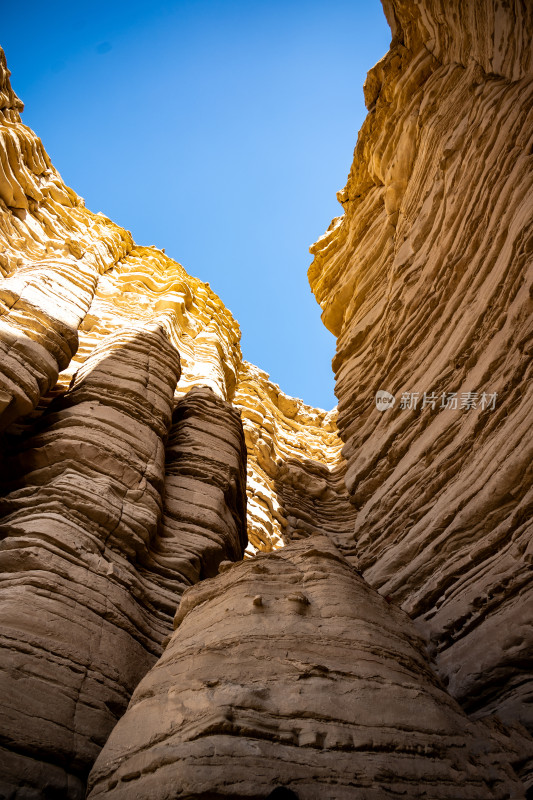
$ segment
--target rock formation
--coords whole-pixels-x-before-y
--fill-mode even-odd
[[[179,369],[179,356],[159,328],[124,329],[104,339],[79,370],[70,389],[52,402],[39,420],[37,433],[17,445],[16,452],[4,465],[5,497],[1,504],[2,566],[4,574],[0,615],[6,670],[0,673],[2,692],[2,740],[9,752],[5,757],[11,781],[24,775],[25,784],[62,796],[83,797],[87,772],[137,684],[161,653],[161,643],[170,630],[176,603],[185,586],[216,572],[221,559],[241,559],[246,541],[245,502],[245,450],[239,414],[207,388],[194,388],[178,403],[172,420],[171,405]],[[41,761],[53,764],[53,771],[46,772]],[[168,435],[166,458],[163,440]]]
[[[301,800],[320,798],[522,798],[533,783],[531,603],[531,402],[533,17],[524,3],[493,0],[383,0],[393,37],[390,51],[369,73],[364,89],[369,114],[359,135],[347,186],[339,195],[344,211],[315,246],[309,277],[326,325],[338,338],[335,368],[338,412],[322,412],[284,394],[263,371],[241,359],[238,323],[210,288],[156,248],[143,247],[63,184],[36,135],[23,124],[2,51],[0,57],[0,564],[0,687],[0,796],[14,800],[82,800],[91,768],[90,798],[267,797],[276,786],[291,788]],[[374,398],[381,389],[390,401],[379,408]]]
[[[343,548],[350,538],[354,523],[354,510],[349,502],[344,483],[345,463],[340,454],[341,446],[337,433],[334,412],[327,412],[307,406],[301,400],[289,397],[268,380],[266,373],[244,361],[240,371],[235,404],[241,411],[248,454],[248,522],[249,552],[266,551],[278,548],[297,538],[326,530],[339,547]]]
[[[409,617],[379,596],[357,574],[325,536],[311,536],[275,553],[264,554],[227,569],[216,579],[191,588],[184,595],[174,624],[178,627],[161,659],[136,689],[126,714],[114,729],[91,774],[88,800],[142,798],[267,797],[273,786],[288,786],[301,798],[427,798],[501,798],[522,795],[522,785],[480,723],[471,722],[428,669],[421,642]]]
[[[353,535],[361,570],[370,584],[404,608],[431,640],[438,667],[452,695],[477,717],[496,710],[502,719],[533,725],[531,594],[532,475],[533,451],[531,371],[533,274],[532,270],[533,18],[529,4],[426,0],[421,3],[385,0],[384,7],[394,35],[390,51],[367,75],[365,98],[369,112],[360,133],[347,186],[338,196],[345,211],[312,249],[316,256],[308,274],[327,327],[339,338],[335,360],[338,424],[348,466],[345,483],[358,512]],[[397,399],[394,407],[380,413],[373,400],[379,389],[390,391]],[[477,393],[477,408],[460,408],[467,392]],[[483,393],[496,396],[495,408],[483,407]],[[441,408],[455,392],[458,407]]]

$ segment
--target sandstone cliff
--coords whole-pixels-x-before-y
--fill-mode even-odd
[[[131,235],[100,214],[92,214],[54,170],[39,139],[19,121],[22,105],[13,93],[2,52],[0,140],[1,183],[0,284],[0,425],[2,441],[0,516],[2,578],[0,611],[3,654],[0,672],[1,791],[6,795],[83,798],[88,771],[141,678],[161,655],[183,589],[216,573],[220,562],[242,559],[248,540],[251,553],[280,547],[295,535],[295,520],[324,507],[334,529],[348,533],[350,516],[333,416],[284,395],[262,372],[242,361],[237,323],[208,285],[194,278],[162,252],[134,245]],[[291,515],[285,508],[284,487],[289,487]]]
[[[338,412],[322,412],[284,394],[262,370],[242,360],[237,322],[210,288],[156,248],[138,247],[128,232],[89,210],[54,170],[39,138],[20,121],[21,103],[11,89],[5,58],[0,54],[0,564],[0,687],[0,796],[16,800],[82,800],[90,770],[90,798],[267,797],[275,786],[288,786],[301,798],[523,798],[532,781],[531,696],[531,305],[531,198],[533,19],[526,5],[488,0],[383,0],[393,35],[390,52],[370,71],[364,90],[369,113],[360,133],[347,186],[338,196],[345,210],[316,245],[309,277],[327,326],[338,338],[335,369]],[[392,392],[397,402],[384,412],[375,407],[377,390]]]
[[[344,547],[349,540],[354,524],[354,511],[349,501],[344,483],[345,463],[340,454],[341,446],[336,427],[336,414],[309,407],[300,400],[285,395],[278,386],[268,380],[268,375],[247,362],[242,363],[234,404],[241,410],[248,455],[248,521],[249,553],[280,548],[290,541],[315,532],[326,531],[339,547]]]
[[[369,112],[358,139],[348,183],[338,197],[345,211],[312,249],[316,256],[308,274],[328,328],[339,337],[335,362],[339,428],[348,465],[345,484],[358,511],[353,536],[364,578],[407,611],[431,640],[438,667],[453,696],[478,717],[496,709],[502,718],[532,725],[533,630],[531,626],[532,494],[532,272],[533,18],[529,4],[425,0],[422,4],[399,1],[383,3],[394,35],[390,51],[367,75],[365,98]],[[373,399],[380,388],[396,395],[396,405],[382,414]],[[477,408],[460,408],[463,393],[477,393]],[[458,408],[442,408],[442,395],[457,394]],[[482,394],[497,395],[494,410],[483,406]],[[419,394],[417,408],[408,408],[406,395]],[[435,394],[435,408],[423,399]]]

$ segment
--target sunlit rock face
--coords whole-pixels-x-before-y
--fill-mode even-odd
[[[268,380],[268,375],[247,362],[242,363],[235,403],[241,411],[248,454],[248,553],[278,549],[294,539],[301,538],[317,532],[326,532],[342,549],[350,540],[354,522],[354,508],[349,502],[344,482],[346,463],[340,454],[341,444],[337,433],[335,413],[309,407],[300,400],[286,395],[279,387]]]
[[[0,266],[3,278],[0,287],[1,566],[0,601],[2,652],[0,663],[0,795],[7,797],[83,798],[88,771],[136,686],[161,653],[184,588],[217,574],[219,563],[241,560],[250,535],[250,552],[275,549],[293,537],[292,517],[284,517],[283,488],[302,457],[290,509],[314,507],[319,522],[322,496],[334,531],[346,524],[331,515],[338,494],[344,514],[351,512],[342,480],[334,415],[308,407],[276,390],[264,373],[241,361],[239,325],[208,285],[194,278],[160,250],[134,245],[131,235],[100,214],[93,214],[55,172],[38,137],[20,122],[21,102],[14,96],[2,52],[0,63]],[[252,418],[268,395],[272,401],[254,435]],[[326,491],[322,475],[313,489],[317,469],[334,485]],[[248,464],[245,442],[241,411],[247,428]],[[266,446],[273,456],[264,472]]]
[[[524,797],[523,787],[481,723],[472,723],[428,669],[422,642],[407,615],[387,603],[361,579],[326,536],[314,536],[225,570],[219,577],[186,591],[176,618],[177,629],[159,663],[138,686],[126,714],[114,729],[91,774],[88,797],[127,800],[131,798],[266,798],[273,787],[287,786],[302,800],[329,798],[472,798]]]
[[[384,0],[393,35],[391,50],[369,74],[364,90],[369,113],[360,134],[346,190],[339,194],[345,212],[316,245],[310,280],[327,325],[338,337],[336,371],[339,412],[315,409],[283,393],[262,370],[242,360],[239,325],[212,289],[154,247],[143,247],[63,184],[36,135],[24,126],[0,50],[0,639],[0,796],[15,800],[82,800],[90,769],[108,739],[91,777],[91,798],[268,797],[274,788],[289,787],[300,799],[522,798],[531,781],[531,738],[521,723],[531,726],[531,596],[527,583],[531,554],[531,123],[533,21],[524,4]]]
[[[171,342],[180,351],[182,366],[181,393],[197,383],[209,386],[224,399],[232,400],[241,361],[238,324],[207,284],[189,276],[181,266],[154,248],[135,246],[130,233],[120,228],[104,216],[87,210],[82,199],[62,183],[37,136],[19,121],[22,103],[13,95],[3,53],[0,62],[0,207],[3,211],[0,232],[0,269],[3,279],[0,289],[0,431],[36,407],[41,397],[54,387],[61,370],[60,384],[66,385],[77,368],[108,334],[121,328],[156,320],[166,328]]]
[[[308,273],[327,327],[338,336],[335,369],[339,427],[348,464],[346,485],[357,511],[353,539],[363,577],[411,615],[430,638],[440,674],[465,709],[479,717],[495,710],[504,719],[532,724],[531,472],[533,449],[531,373],[532,243],[531,210],[533,125],[533,18],[528,3],[384,0],[393,35],[390,52],[369,72],[364,91],[369,113],[360,132],[346,188],[338,195],[345,211],[312,249],[316,257]],[[377,410],[374,397],[380,389],[395,395],[396,403],[385,411]],[[477,408],[460,407],[470,399],[477,400]],[[454,409],[450,393],[457,393],[458,407]],[[417,408],[412,408],[413,393],[419,393]]]

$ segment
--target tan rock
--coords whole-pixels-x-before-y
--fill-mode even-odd
[[[344,484],[345,463],[340,454],[341,444],[337,434],[335,411],[328,412],[310,407],[298,399],[289,397],[275,384],[269,381],[267,373],[244,361],[239,374],[238,388],[234,400],[236,406],[241,410],[248,454],[248,555],[279,549],[291,540],[319,532],[326,532],[343,550],[353,530],[355,513],[349,502]]]
[[[348,466],[345,484],[358,510],[353,539],[365,579],[404,608],[431,638],[439,670],[453,696],[477,717],[496,710],[504,720],[532,725],[531,526],[531,468],[533,454],[531,373],[531,241],[533,65],[533,17],[525,4],[388,0],[383,3],[394,35],[390,51],[368,74],[365,96],[369,112],[358,138],[347,186],[339,195],[345,212],[312,249],[316,256],[308,274],[328,328],[339,337],[335,361],[338,422]],[[440,409],[442,393],[477,393],[477,409]],[[396,405],[382,414],[373,399],[380,389],[396,395]],[[400,407],[402,395],[419,392],[418,410]],[[495,410],[482,409],[482,393],[497,394]],[[421,407],[424,392],[437,394],[437,407]]]
[[[300,798],[520,798],[532,783],[531,740],[521,723],[531,724],[531,401],[531,121],[533,21],[524,3],[383,0],[393,33],[392,49],[369,73],[364,89],[369,114],[360,133],[347,186],[338,196],[345,210],[315,247],[310,279],[327,327],[339,337],[335,367],[340,410],[327,413],[288,396],[261,370],[241,360],[239,326],[211,288],[157,249],[135,246],[130,233],[90,210],[56,173],[38,137],[20,122],[21,103],[11,89],[5,58],[0,50],[0,331],[1,529],[0,794],[10,798],[81,800],[92,763],[138,686],[126,717],[116,727],[93,773],[91,797],[267,797],[275,785],[291,785]],[[496,392],[495,409],[404,408],[403,392]],[[171,637],[171,619],[185,588],[178,629]],[[423,640],[427,635],[442,683],[433,671]],[[379,393],[396,401],[381,412],[374,401]]]
[[[112,733],[90,776],[88,798],[122,800],[134,798],[266,798],[275,787],[288,786],[300,800],[415,798],[525,798],[523,788],[510,765],[517,757],[489,739],[484,724],[471,722],[441,686],[424,657],[424,646],[409,618],[378,595],[358,575],[326,536],[316,536],[288,545],[285,549],[242,562],[218,577],[187,590],[175,619],[177,628],[162,658],[136,689],[127,712]],[[261,586],[260,603],[255,592]]]
[[[171,427],[172,403],[179,370],[179,356],[159,325],[121,330],[104,338],[75,375],[71,388],[52,403],[39,421],[39,431],[4,464],[3,484],[9,489],[2,503],[0,608],[2,648],[0,732],[8,751],[0,768],[0,792],[9,797],[20,786],[47,796],[84,797],[87,772],[137,684],[159,655],[183,588],[215,571],[221,558],[241,559],[246,542],[245,467],[244,437],[238,413],[206,387],[192,389],[178,404]],[[164,438],[171,429],[165,458]]]

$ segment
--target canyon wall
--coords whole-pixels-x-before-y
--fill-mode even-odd
[[[340,549],[348,546],[354,523],[354,510],[349,501],[344,482],[346,464],[340,453],[342,444],[337,433],[335,411],[328,412],[308,406],[298,399],[287,396],[269,380],[267,374],[247,362],[242,363],[234,403],[241,411],[248,456],[248,553],[278,549],[293,540],[313,533],[326,531]]]
[[[364,89],[369,112],[358,138],[347,186],[338,196],[345,212],[312,248],[315,257],[308,274],[327,327],[339,338],[335,360],[338,423],[347,461],[346,486],[357,511],[353,536],[360,570],[369,583],[404,609],[430,639],[438,668],[452,695],[474,716],[497,710],[501,718],[533,726],[533,635],[531,609],[533,416],[532,411],[532,365],[533,229],[531,223],[533,123],[533,17],[527,3],[423,1],[383,3],[394,36],[390,51],[369,73]],[[395,395],[396,405],[382,412],[373,400],[380,389]]]
[[[370,71],[364,89],[369,114],[359,134],[347,187],[338,195],[344,211],[314,247],[309,278],[327,327],[339,338],[334,364],[339,411],[325,412],[288,396],[261,369],[242,360],[239,325],[212,289],[156,248],[137,246],[128,232],[89,210],[55,171],[38,137],[20,121],[21,103],[11,89],[5,58],[0,50],[0,640],[0,796],[14,800],[80,800],[88,796],[121,798],[268,797],[273,788],[289,787],[300,800],[409,797],[519,799],[533,782],[532,705],[531,581],[531,308],[533,303],[531,203],[533,18],[523,3],[383,0],[393,36],[390,52]],[[380,389],[396,399],[381,411],[374,398]]]
[[[88,772],[139,681],[156,662],[169,638],[173,618],[184,588],[217,574],[219,564],[279,547],[301,534],[312,513],[316,530],[326,518],[338,534],[348,533],[354,519],[342,478],[343,467],[333,414],[311,408],[281,392],[264,373],[241,359],[238,323],[207,284],[188,275],[182,266],[154,248],[136,246],[130,233],[86,209],[83,200],[61,181],[37,136],[20,121],[21,102],[13,95],[3,51],[0,58],[0,267],[3,279],[0,285],[0,537],[0,608],[2,652],[0,667],[0,795],[10,797],[84,798]]]

